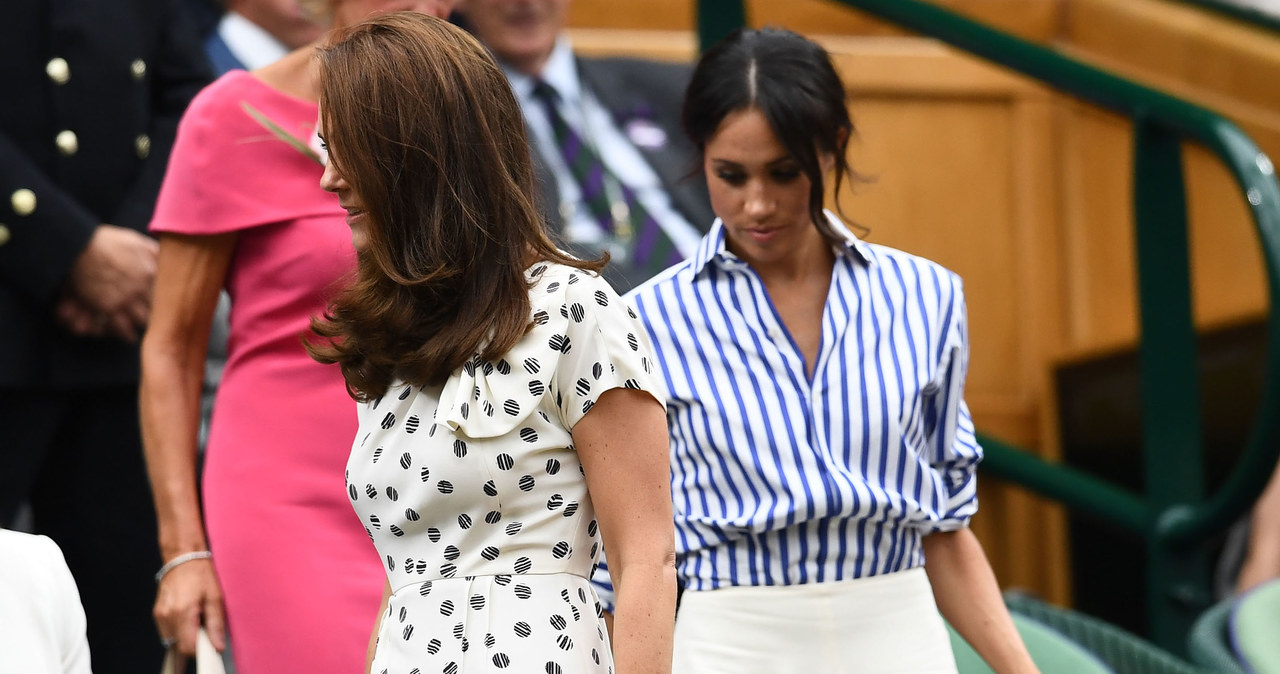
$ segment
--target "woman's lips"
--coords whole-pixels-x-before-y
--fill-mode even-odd
[[[363,217],[367,213],[363,209],[355,208],[346,208],[347,214],[346,221],[349,226],[354,222]]]
[[[777,236],[779,229],[747,229],[743,232],[754,241],[758,243],[767,243]]]

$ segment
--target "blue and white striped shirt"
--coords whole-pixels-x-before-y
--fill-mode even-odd
[[[829,212],[834,229],[847,239],[837,253],[824,315],[817,362],[809,379],[803,357],[774,308],[761,279],[748,264],[726,249],[723,225],[717,220],[693,257],[669,269],[628,295],[647,329],[667,387],[678,574],[687,588],[694,591],[741,585],[783,585],[842,580],[906,570],[923,564],[922,535],[964,527],[977,508],[975,471],[982,454],[963,395],[968,355],[965,303],[960,278],[936,263],[893,249],[859,241]],[[606,567],[596,577],[603,602],[613,608]]]

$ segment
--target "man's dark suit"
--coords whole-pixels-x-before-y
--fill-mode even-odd
[[[690,66],[629,58],[593,58],[577,57],[578,71],[583,84],[609,112],[619,129],[624,129],[629,121],[640,119],[651,123],[666,134],[666,142],[659,147],[636,146],[663,184],[675,210],[700,232],[708,231],[714,219],[697,149],[688,140],[682,130],[680,112],[686,86],[692,71]],[[541,193],[541,204],[544,214],[554,231],[560,232],[564,224],[556,206],[561,202],[554,176],[535,147],[533,155]],[[611,265],[606,275],[620,293],[647,280],[648,274],[624,265]],[[596,250],[579,249],[577,253],[590,256],[598,254]]]
[[[215,29],[204,42],[204,50],[212,68],[215,74],[220,76],[231,70],[242,70],[246,67],[235,55],[220,33]]]
[[[9,520],[23,500],[31,499],[35,528],[60,544],[83,594],[95,672],[156,670],[160,648],[150,616],[157,556],[154,515],[142,459],[137,415],[138,349],[113,338],[77,338],[57,324],[53,312],[71,270],[100,223],[146,231],[179,117],[208,77],[201,46],[176,4],[167,0],[26,0],[7,4],[0,35],[0,207],[0,525]]]

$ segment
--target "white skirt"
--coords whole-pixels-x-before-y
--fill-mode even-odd
[[[750,586],[684,593],[675,629],[673,674],[816,674],[897,672],[955,674],[956,668],[946,627],[938,612],[926,573],[920,567],[908,571],[853,580],[785,586]]]

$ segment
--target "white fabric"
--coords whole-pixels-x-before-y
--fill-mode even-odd
[[[201,627],[198,632],[196,645],[195,670],[196,674],[225,674],[226,670],[222,657],[213,645],[205,629]],[[178,654],[176,647],[171,647],[162,663],[161,674],[182,674],[187,671],[187,658]]]
[[[602,160],[616,177],[635,191],[638,200],[659,224],[683,256],[688,257],[697,249],[702,233],[675,210],[659,178],[635,146],[618,127],[608,110],[582,85],[571,46],[566,38],[560,37],[540,76],[555,89],[561,100],[559,109],[567,124],[596,149]],[[564,235],[569,241],[598,244],[604,240],[604,233],[585,205],[581,205],[581,190],[564,160],[541,103],[535,99],[533,92],[536,83],[532,77],[504,65],[504,69],[516,95],[538,151],[555,177],[562,204],[576,204],[571,213],[564,213]],[[615,260],[625,259],[625,251],[609,249]]]
[[[227,12],[220,21],[216,30],[233,55],[249,70],[256,70],[272,63],[288,53],[288,48],[265,30],[244,17],[234,12]]]
[[[676,624],[673,674],[828,674],[898,672],[952,674],[957,672],[946,628],[936,608],[928,579],[922,567],[906,571],[845,581],[785,586],[744,586],[684,593]]]
[[[21,672],[25,674],[89,674],[91,670],[89,649],[86,634],[86,619],[75,582],[57,545],[50,538],[0,529],[0,672]]]

